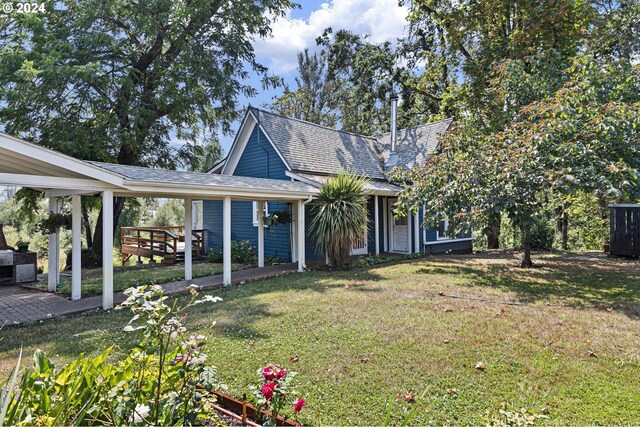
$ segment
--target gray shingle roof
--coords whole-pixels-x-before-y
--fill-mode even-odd
[[[386,181],[369,180],[365,186],[366,190],[373,193],[379,192],[392,193],[396,194],[403,189],[399,186],[395,185]],[[308,180],[316,183],[320,185],[324,184],[329,178],[329,176],[324,176],[302,173],[297,172],[295,175]]]
[[[268,179],[238,176],[232,176],[193,172],[149,168],[97,162],[86,162],[117,174],[129,180],[151,183],[181,184],[200,185],[204,187],[208,186],[222,188],[229,188],[245,190],[258,190],[262,192],[272,191],[277,192],[288,192],[308,194],[317,194],[317,188],[304,183],[285,180]]]
[[[375,138],[359,135],[337,130],[253,108],[251,112],[259,121],[261,126],[293,171],[300,171],[325,174],[336,174],[343,168],[348,167],[371,178],[380,179],[385,179],[383,165]]]
[[[402,166],[406,168],[411,168],[426,161],[428,157],[437,147],[439,137],[447,131],[453,122],[452,118],[442,120],[424,125],[398,130],[397,135],[397,144],[396,151],[399,157],[398,166]],[[382,157],[385,163],[388,160],[391,147],[391,133],[386,133],[378,139],[382,153]]]

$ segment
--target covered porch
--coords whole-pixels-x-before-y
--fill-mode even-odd
[[[148,168],[84,161],[38,146],[0,132],[0,151],[3,161],[0,165],[0,185],[27,187],[43,192],[49,201],[49,211],[56,213],[60,212],[62,198],[71,198],[72,232],[72,245],[71,300],[79,300],[82,296],[81,261],[81,197],[101,197],[103,214],[102,219],[102,309],[110,309],[114,306],[113,269],[114,225],[113,221],[114,197],[174,198],[184,200],[185,215],[183,247],[192,247],[197,240],[192,225],[192,200],[221,200],[223,205],[223,265],[222,284],[227,285],[232,284],[231,259],[231,200],[257,201],[260,206],[267,201],[280,201],[291,202],[294,208],[296,237],[294,241],[297,255],[297,271],[305,271],[305,206],[317,192],[316,188],[302,182],[206,174],[202,173],[152,169]],[[58,233],[49,235],[48,261],[48,291],[55,292],[60,281],[60,237]],[[264,223],[259,217],[258,232],[258,267],[264,267]],[[185,281],[192,281],[193,252],[186,250],[184,254]]]

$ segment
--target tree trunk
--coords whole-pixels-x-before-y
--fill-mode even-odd
[[[93,238],[93,246],[92,250],[96,263],[101,264],[102,260],[102,249],[103,235],[102,237],[103,229],[102,222],[103,212],[102,207],[97,220]],[[114,239],[118,222],[123,209],[126,198],[122,197],[116,197],[114,202],[113,223]]]
[[[605,230],[609,230],[609,210],[608,203],[607,199],[601,196],[598,196],[598,201],[600,216],[601,223],[601,227]],[[604,233],[604,237],[603,245],[609,242],[610,237],[608,232]]]
[[[523,242],[524,256],[521,265],[522,268],[530,268],[533,264],[531,258],[531,223],[526,223],[523,227]]]
[[[93,243],[92,232],[89,217],[89,213],[87,208],[83,205],[81,210],[82,214],[82,219],[84,224],[84,228],[87,246],[87,248],[93,248]]]
[[[562,219],[562,250],[568,250],[568,214],[565,209]]]
[[[561,235],[561,249],[566,251],[568,248],[568,219],[567,206],[568,205],[564,204],[556,208],[556,229],[557,233]]]
[[[487,237],[487,249],[499,249],[499,240],[501,225],[501,219],[500,214],[492,214],[489,218],[487,228],[488,226],[489,233]]]

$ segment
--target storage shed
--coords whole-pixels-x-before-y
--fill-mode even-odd
[[[640,204],[613,204],[608,206],[610,207],[610,254],[618,256],[636,257],[640,257]]]

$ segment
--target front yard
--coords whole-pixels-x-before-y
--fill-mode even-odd
[[[190,330],[208,335],[207,353],[231,393],[241,397],[256,380],[256,370],[267,362],[285,364],[288,369],[298,371],[297,389],[307,400],[303,420],[311,424],[382,424],[390,401],[392,405],[392,422],[398,423],[408,407],[416,406],[412,424],[485,424],[502,409],[516,411],[524,408],[534,414],[547,414],[542,424],[635,424],[640,417],[640,262],[610,259],[599,254],[537,255],[538,267],[529,271],[518,268],[520,254],[492,253],[465,256],[439,256],[343,272],[313,272],[285,276],[212,292],[224,299],[223,303],[197,306],[188,313]],[[4,329],[0,333],[0,364],[2,377],[6,377],[22,345],[28,354],[41,347],[60,364],[70,360],[83,351],[91,355],[113,345],[117,355],[133,344],[131,335],[122,331],[131,314],[117,311]],[[416,402],[410,403],[396,398],[396,393],[416,392]],[[479,361],[486,369],[475,369]],[[297,354],[298,363],[289,361]]]

